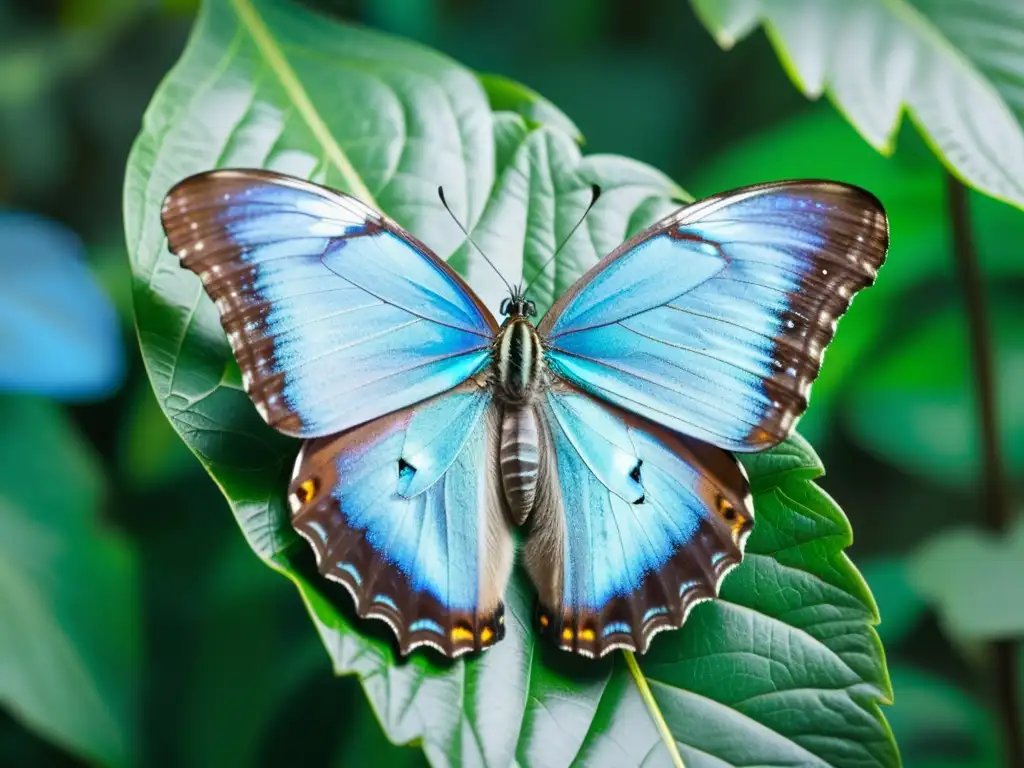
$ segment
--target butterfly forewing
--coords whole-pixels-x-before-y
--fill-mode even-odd
[[[884,260],[888,243],[887,221],[879,201],[865,191],[846,185],[816,180],[764,184],[719,195],[679,211],[628,242],[586,274],[552,308],[538,327],[548,348],[547,360],[555,373],[595,395],[670,428],[732,451],[763,450],[784,440],[808,405],[809,387],[818,374],[825,349],[855,293],[871,284]],[[618,287],[626,282],[616,278],[624,263],[638,276],[634,289]],[[621,305],[606,298],[625,290],[628,297]],[[662,277],[653,283],[642,276],[654,272]]]
[[[267,422],[286,434],[303,437],[327,436],[450,389],[487,365],[495,327],[493,318],[458,276],[423,245],[373,209],[355,199],[305,181],[265,171],[227,170],[196,175],[174,186],[164,204],[162,218],[170,249],[180,257],[182,265],[199,275],[208,294],[215,300],[248,392]]]

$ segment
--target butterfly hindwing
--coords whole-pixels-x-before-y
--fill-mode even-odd
[[[241,371],[246,390],[267,422],[287,435],[317,437],[339,432],[450,389],[487,365],[495,321],[463,281],[425,246],[381,214],[353,198],[309,182],[265,171],[225,170],[196,175],[176,185],[167,196],[161,216],[171,249],[185,266],[200,276],[208,294],[214,299]]]
[[[667,427],[729,450],[754,452],[783,441],[807,406],[810,385],[818,374],[825,349],[856,292],[873,283],[888,246],[887,220],[879,201],[865,191],[843,184],[815,180],[763,184],[719,195],[680,210],[624,244],[582,277],[549,311],[539,326],[552,372],[595,395]]]
[[[645,652],[652,636],[660,630],[681,626],[693,604],[716,596],[723,576],[741,560],[746,538],[753,525],[753,510],[746,476],[737,461],[724,450],[683,436],[600,401],[571,386],[557,383],[536,406],[544,437],[543,451],[547,457],[523,555],[526,567],[539,592],[541,627],[564,649],[598,657],[618,647]]]
[[[359,616],[382,619],[393,628],[403,653],[427,644],[451,657],[490,646],[504,635],[503,595],[512,565],[513,544],[500,497],[500,481],[494,470],[498,417],[491,391],[472,379],[454,390],[333,437],[307,441],[298,459],[290,491],[294,527],[312,544],[322,574],[343,584],[354,598]]]

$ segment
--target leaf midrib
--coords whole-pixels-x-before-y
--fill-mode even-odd
[[[231,0],[231,4],[242,26],[248,31],[265,63],[274,73],[288,97],[320,145],[328,159],[340,174],[349,193],[374,209],[381,209],[371,192],[333,135],[287,60],[281,47],[250,0]]]
[[[645,704],[653,720],[661,740],[665,743],[674,766],[678,768],[685,768],[676,740],[655,698],[645,675],[639,666],[633,653],[627,650],[621,650],[627,666]]]

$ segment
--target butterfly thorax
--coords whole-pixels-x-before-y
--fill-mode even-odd
[[[499,395],[506,403],[517,404],[524,404],[530,401],[542,384],[544,368],[543,350],[539,334],[528,318],[520,315],[512,315],[506,319],[499,332],[494,345],[494,365]]]

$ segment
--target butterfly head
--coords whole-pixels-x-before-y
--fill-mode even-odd
[[[536,307],[533,301],[525,298],[521,289],[517,287],[512,292],[511,296],[503,300],[500,309],[501,315],[505,317],[534,317],[537,313]]]

